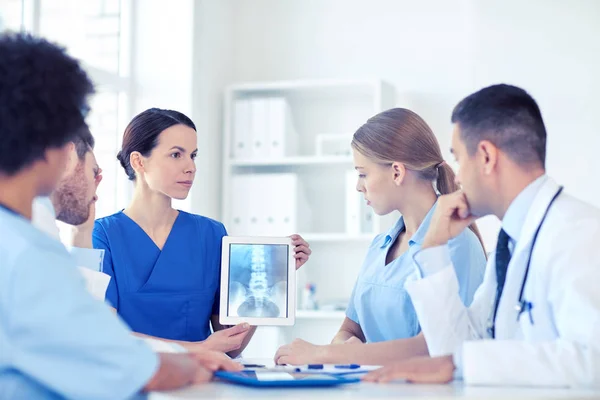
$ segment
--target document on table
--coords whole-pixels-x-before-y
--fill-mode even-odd
[[[295,373],[316,374],[339,375],[347,375],[364,374],[382,367],[381,366],[371,365],[352,365],[351,367],[347,365],[343,365],[327,364],[315,366],[314,363],[310,365],[300,365],[296,366],[286,365],[279,365],[271,367],[247,368],[245,370],[259,372],[259,371],[268,372],[288,372]]]

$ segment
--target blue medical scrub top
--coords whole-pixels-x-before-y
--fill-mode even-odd
[[[161,251],[139,225],[122,212],[96,220],[93,235],[93,247],[105,250],[103,272],[112,277],[105,297],[134,331],[150,335],[174,340],[197,341],[206,339],[210,334],[209,324],[211,315],[219,313],[221,246],[222,237],[228,235],[223,224],[205,217],[180,211]]]
[[[347,317],[360,325],[367,342],[378,342],[416,336],[420,331],[419,323],[409,295],[405,288],[406,279],[416,279],[417,270],[412,257],[421,247],[436,205],[434,205],[410,240],[408,250],[386,266],[386,256],[392,245],[404,229],[404,221],[402,216],[386,234],[378,235],[371,244],[352,293],[346,313]],[[476,290],[482,281],[486,263],[486,258],[483,248],[475,234],[469,229],[465,229],[459,236],[449,242],[451,256],[459,282],[460,295],[466,306],[470,304]]]
[[[150,380],[158,366],[158,357],[143,341],[133,336],[122,321],[103,304],[90,296],[72,258],[62,244],[35,227],[26,219],[0,206],[0,298],[0,399],[122,399],[137,396],[144,385]]]

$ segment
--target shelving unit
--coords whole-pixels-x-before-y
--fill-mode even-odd
[[[297,156],[275,159],[264,159],[260,160],[252,159],[241,160],[233,159],[229,160],[229,166],[232,167],[242,168],[247,167],[255,167],[259,166],[264,167],[295,166],[316,166],[339,165],[352,165],[353,161],[352,157],[346,156]]]
[[[371,234],[361,234],[357,235],[341,233],[303,233],[303,238],[310,243],[321,242],[371,242],[374,236]]]
[[[273,233],[264,227],[260,229],[261,235],[277,235],[299,233],[310,243],[313,253],[310,260],[298,273],[298,303],[305,283],[310,282],[316,284],[319,304],[347,301],[368,247],[375,235],[388,229],[392,220],[373,216],[357,229],[351,229],[348,221],[349,203],[362,201],[362,197],[350,184],[354,167],[350,144],[353,133],[369,118],[377,113],[394,105],[392,88],[379,79],[358,80],[309,80],[234,84],[226,90],[224,109],[224,133],[222,211],[222,219],[231,235],[254,235],[257,230],[253,224],[239,224],[245,213],[258,214],[252,220],[260,220],[261,213],[272,212],[281,202],[297,206],[292,215],[291,231],[281,232],[274,228]],[[282,141],[286,144],[295,143],[293,150],[286,149],[275,156],[246,153],[240,157],[238,141],[247,133],[249,146],[254,144],[253,134],[261,135],[252,119],[260,118],[260,114],[250,113],[250,122],[240,124],[248,119],[240,117],[241,104],[245,101],[250,110],[257,105],[257,101],[283,100],[287,108],[286,121],[290,127]],[[265,183],[252,186],[239,187],[239,177],[266,178],[275,175],[294,176],[295,192],[287,202],[281,192]],[[326,320],[336,324],[344,318],[344,311],[297,310],[297,325]],[[329,154],[319,147],[318,142],[331,137],[340,137],[341,154]],[[270,124],[261,122],[261,127]],[[280,201],[273,200],[275,194]]]

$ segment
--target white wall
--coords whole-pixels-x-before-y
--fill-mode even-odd
[[[150,107],[171,108],[190,115],[192,111],[192,88],[194,28],[194,0],[179,0],[166,3],[160,0],[133,0],[134,8],[134,28],[136,32],[133,53],[132,71],[136,81],[135,90],[135,102],[133,108],[134,115]]]
[[[194,0],[181,0],[166,2],[159,0],[132,0],[132,26],[134,30],[130,70],[134,80],[132,101],[129,105],[131,117],[151,107],[173,109],[188,115],[194,120],[193,93],[192,85],[194,62]],[[174,206],[188,211],[195,200],[193,191],[185,201],[175,201]],[[131,191],[133,185],[128,183],[127,188]]]
[[[481,0],[372,0],[368,1],[348,0],[205,0],[197,3],[194,72],[196,78],[194,107],[195,115],[202,115],[207,132],[205,169],[195,192],[202,191],[201,200],[194,202],[195,211],[214,216],[220,215],[219,180],[221,145],[219,140],[221,89],[230,82],[309,78],[356,77],[379,77],[395,86],[397,104],[414,110],[423,116],[433,128],[447,157],[451,128],[449,119],[452,108],[464,96],[483,86],[503,82],[519,85],[530,91],[540,104],[548,127],[548,171],[573,194],[600,206],[600,186],[595,181],[598,166],[594,164],[600,137],[597,133],[600,125],[600,72],[600,2],[595,0],[507,0],[503,1]],[[483,222],[487,242],[494,244],[497,224]]]
[[[223,93],[225,86],[231,82],[234,63],[233,43],[237,40],[233,35],[231,20],[234,3],[230,1],[198,0],[195,4],[194,18],[193,95],[194,110],[193,118],[198,130],[199,148],[196,179],[192,192],[193,202],[192,207],[193,211],[218,220],[221,219],[222,130]]]
[[[570,192],[600,207],[600,188],[597,177],[600,167],[596,162],[600,141],[600,34],[600,2],[593,0],[559,1],[539,1],[527,2],[527,7],[518,7],[522,2],[515,1],[499,2],[494,8],[487,6],[478,6],[474,11],[477,16],[474,26],[476,34],[474,65],[474,83],[476,87],[499,81],[506,81],[526,88],[538,100],[548,129],[548,171]]]

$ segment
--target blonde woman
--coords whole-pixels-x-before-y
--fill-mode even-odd
[[[377,236],[370,245],[351,297],[344,322],[330,345],[317,346],[298,339],[278,350],[275,359],[280,364],[355,362],[366,364],[381,364],[401,358],[427,354],[427,346],[420,332],[419,322],[405,286],[406,281],[418,273],[412,258],[420,249],[436,205],[438,194],[447,194],[458,190],[453,171],[443,160],[439,144],[430,128],[421,117],[407,109],[395,108],[381,113],[371,118],[354,134],[352,145],[355,167],[358,173],[357,189],[378,215],[386,215],[397,209],[402,216],[388,232]],[[459,282],[461,298],[466,305],[470,304],[476,290],[482,281],[486,262],[485,252],[476,225],[448,243]]]

